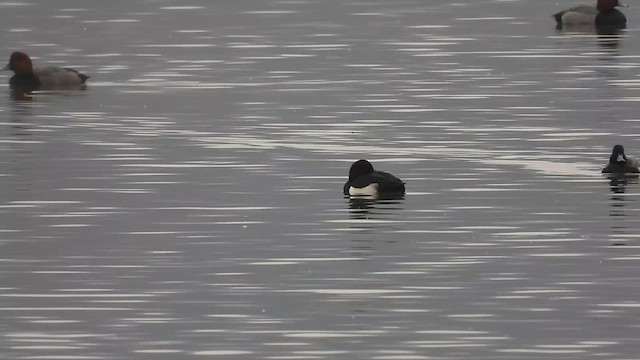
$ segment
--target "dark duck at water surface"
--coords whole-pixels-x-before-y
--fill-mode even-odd
[[[610,158],[609,163],[603,168],[602,173],[611,174],[635,174],[640,173],[640,169],[638,167],[638,161],[634,159],[628,158],[625,154],[623,145],[615,145],[612,151]]]
[[[362,159],[352,164],[349,173],[349,178],[343,188],[343,195],[360,196],[368,196],[377,197],[389,195],[404,195],[405,191],[405,185],[403,181],[389,173],[375,170],[369,161]]]

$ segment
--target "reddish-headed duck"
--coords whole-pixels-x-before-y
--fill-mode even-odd
[[[565,10],[559,12],[553,15],[557,23],[557,29],[565,28],[591,26],[599,27],[620,28],[626,27],[626,18],[624,14],[615,7],[623,6],[627,6],[622,4],[617,0],[598,0],[596,6],[581,5]]]
[[[2,69],[14,71],[14,76],[12,76],[9,82],[11,86],[18,87],[28,87],[36,89],[60,89],[81,88],[89,77],[73,69],[57,67],[34,68],[30,58],[26,53],[20,52],[13,52],[10,57],[9,63]]]

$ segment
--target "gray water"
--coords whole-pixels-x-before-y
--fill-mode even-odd
[[[37,64],[71,66],[91,76],[86,91],[37,92],[29,99],[13,99],[8,86],[0,87],[0,357],[4,359],[181,359],[185,358],[274,359],[637,359],[640,352],[639,181],[612,183],[600,174],[614,144],[622,143],[630,155],[640,156],[640,74],[639,5],[625,9],[630,28],[616,37],[557,32],[549,15],[576,2],[539,0],[385,1],[94,1],[0,1],[0,40],[6,60],[14,49],[28,52]],[[375,167],[395,174],[407,183],[406,198],[366,203],[352,202],[340,194],[351,162],[367,157]],[[3,72],[0,81],[6,83],[11,74]]]

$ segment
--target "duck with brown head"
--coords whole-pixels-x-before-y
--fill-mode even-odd
[[[35,89],[70,89],[83,87],[89,76],[81,73],[74,69],[57,67],[47,67],[40,69],[34,68],[31,59],[26,53],[17,51],[12,53],[8,64],[1,70],[10,70],[14,72],[14,76],[12,76],[9,82],[12,87],[32,87]]]
[[[627,20],[624,14],[615,7],[626,7],[626,5],[620,3],[619,0],[598,0],[596,6],[581,5],[565,10],[559,12],[553,15],[557,23],[556,27],[560,29],[590,26],[598,28],[602,27],[606,27],[622,29],[626,27]]]

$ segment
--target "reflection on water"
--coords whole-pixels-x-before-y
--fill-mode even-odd
[[[618,49],[622,42],[622,41],[626,36],[625,30],[616,29],[610,30],[606,28],[602,28],[604,29],[599,29],[597,38],[598,44],[601,48],[615,50],[613,49]]]
[[[611,208],[609,214],[612,221],[610,226],[612,235],[616,238],[623,240],[623,241],[614,242],[612,245],[626,245],[625,238],[630,237],[635,237],[635,233],[629,233],[634,229],[628,225],[636,211],[633,207],[636,198],[630,197],[634,194],[627,194],[629,187],[636,188],[638,183],[638,176],[628,176],[624,174],[608,174],[609,186],[611,192],[610,201]]]
[[[10,98],[14,101],[32,101],[33,99],[32,95],[33,91],[33,89],[18,88],[12,87],[10,91]]]
[[[638,352],[637,283],[637,179],[603,179],[600,172],[614,143],[638,150],[638,46],[633,29],[614,35],[556,32],[541,0],[436,2],[347,1],[338,3],[303,1],[87,2],[67,0],[54,4],[0,3],[0,36],[8,54],[15,49],[26,50],[50,64],[66,64],[93,76],[87,91],[63,92],[0,92],[0,349],[10,359],[127,359],[145,356],[169,359],[218,355],[225,358],[304,359],[559,359],[634,358]],[[396,199],[344,199],[341,190],[346,166],[355,158],[375,158],[378,165],[407,179],[407,196]]]
[[[363,196],[350,196],[349,199],[350,217],[354,219],[374,219],[383,214],[390,211],[402,209],[402,205],[404,202],[404,193],[403,195],[393,196],[384,196],[373,199]]]
[[[629,175],[625,174],[608,174],[606,176],[609,180],[609,186],[612,193],[617,194],[624,194],[628,185],[631,184],[638,184],[638,176]],[[612,199],[618,200],[619,198],[612,196]]]

